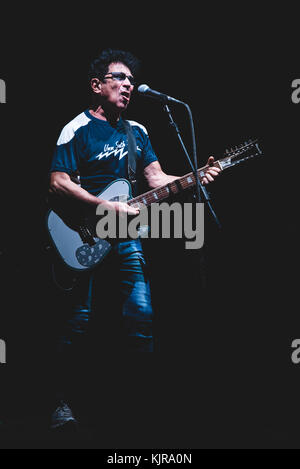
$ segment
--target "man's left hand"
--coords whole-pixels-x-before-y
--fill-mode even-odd
[[[213,156],[211,156],[208,158],[207,165],[210,167],[206,170],[205,171],[205,175],[202,179],[201,177],[201,183],[204,185],[206,185],[214,181],[215,177],[216,177],[221,173],[221,169],[218,169],[220,168],[214,166],[214,161],[215,161]]]

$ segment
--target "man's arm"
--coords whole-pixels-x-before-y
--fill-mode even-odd
[[[153,189],[157,187],[165,185],[179,178],[179,176],[174,176],[168,175],[164,173],[159,162],[155,160],[155,162],[149,164],[144,170],[144,175],[150,188]]]
[[[144,175],[150,188],[153,189],[170,183],[179,178],[179,176],[174,176],[168,175],[164,173],[159,162],[155,161],[147,166],[144,170]],[[214,161],[214,157],[210,157],[207,163],[210,167],[206,172],[205,177],[201,178],[201,183],[205,185],[213,182],[215,177],[218,176],[221,171],[220,169],[213,166]]]
[[[118,213],[123,213],[125,212],[131,215],[137,215],[139,212],[139,210],[124,203],[120,202],[112,202],[104,200],[93,195],[72,181],[68,173],[61,172],[55,172],[51,173],[49,190],[50,194],[54,194],[61,197],[67,197],[76,201],[82,202],[87,204],[87,206],[96,208],[100,203],[108,210],[114,210]]]

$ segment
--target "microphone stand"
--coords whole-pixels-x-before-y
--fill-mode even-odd
[[[220,230],[221,225],[215,212],[211,204],[209,195],[205,187],[200,182],[199,178],[197,165],[198,165],[197,159],[197,155],[195,134],[193,121],[192,114],[190,107],[185,103],[181,102],[186,108],[188,112],[191,127],[192,135],[193,149],[194,165],[192,162],[183,141],[178,127],[173,118],[170,110],[167,104],[164,105],[164,109],[167,113],[169,118],[170,125],[174,128],[177,134],[178,138],[186,156],[194,174],[196,183],[196,199],[198,203],[202,203],[201,195],[201,191],[202,193],[203,199],[207,204],[210,210],[211,214],[217,225]]]

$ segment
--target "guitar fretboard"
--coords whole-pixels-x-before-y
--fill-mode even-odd
[[[170,183],[150,191],[128,201],[128,204],[133,206],[139,208],[143,205],[148,206],[154,203],[157,203],[168,198],[173,194],[174,195],[184,190],[194,187],[196,184],[195,177],[194,173],[190,173],[182,177],[181,177]],[[205,171],[208,167],[208,165],[198,170],[198,174],[201,179],[205,175]],[[216,163],[215,161],[214,166],[220,167],[217,161]]]

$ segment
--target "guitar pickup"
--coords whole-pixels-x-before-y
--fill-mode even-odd
[[[87,227],[80,226],[78,230],[80,236],[83,242],[84,243],[88,244],[90,246],[94,246],[96,243],[90,231]]]

